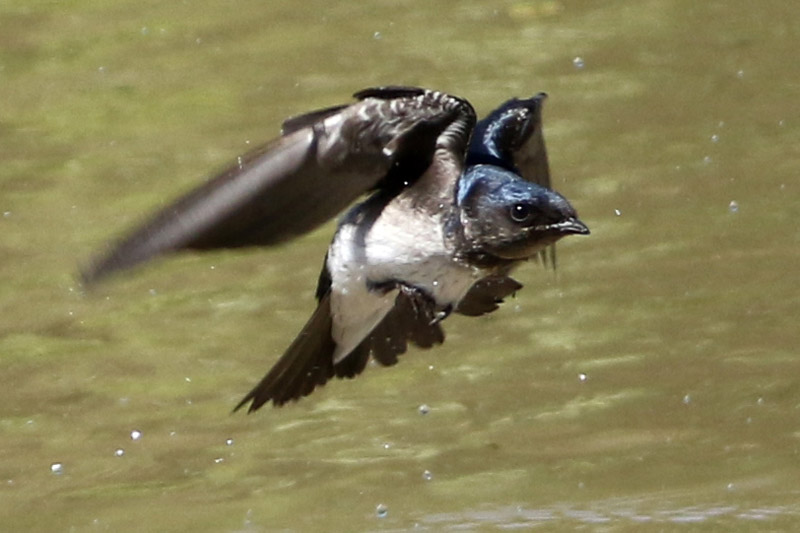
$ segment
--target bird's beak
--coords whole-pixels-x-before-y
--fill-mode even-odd
[[[555,225],[555,229],[560,233],[567,235],[568,234],[573,234],[586,235],[590,234],[589,228],[581,221],[578,218],[572,217]]]

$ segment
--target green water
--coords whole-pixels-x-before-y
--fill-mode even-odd
[[[793,531],[800,525],[800,288],[800,209],[798,199],[800,160],[800,11],[790,2],[607,1],[385,2],[22,2],[0,5],[0,529],[9,531],[470,531],[514,529],[616,531]],[[84,293],[74,278],[78,267],[106,242],[249,147],[275,136],[283,117],[348,100],[352,91],[378,84],[416,84],[464,95],[483,113],[509,97],[549,92],[545,123],[555,187],[569,198],[594,233],[560,244],[557,276],[531,263],[517,273],[526,287],[499,312],[479,319],[452,317],[446,321],[447,343],[432,351],[412,350],[392,369],[370,368],[358,380],[332,383],[299,403],[246,416],[228,412],[287,346],[313,307],[313,289],[332,226],[278,249],[173,257]]]

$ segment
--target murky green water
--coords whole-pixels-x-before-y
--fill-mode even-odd
[[[334,4],[327,2],[10,2],[0,8],[0,529],[10,531],[359,531],[543,529],[630,530],[789,531],[800,525],[800,293],[797,274],[800,263],[800,63],[796,61],[800,13],[791,2],[608,1],[388,2]],[[74,279],[77,268],[97,247],[246,149],[275,135],[282,117],[342,101],[364,86],[390,84],[422,84],[466,96],[483,112],[510,96],[550,92],[545,122],[556,188],[570,198],[594,234],[563,242],[557,277],[532,264],[518,271],[526,288],[501,311],[483,319],[450,318],[446,345],[430,352],[412,351],[393,369],[371,368],[357,381],[333,383],[296,405],[247,416],[228,412],[286,347],[307,316],[330,227],[277,250],[180,256],[83,293]]]

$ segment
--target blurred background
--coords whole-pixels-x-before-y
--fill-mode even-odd
[[[0,519],[7,531],[421,531],[522,529],[667,530],[688,523],[710,531],[793,530],[800,522],[800,332],[798,169],[800,165],[800,11],[784,1],[568,0],[305,2],[239,0],[11,2],[0,5]],[[531,262],[516,273],[525,287],[498,312],[478,319],[454,316],[445,322],[448,341],[432,351],[412,349],[391,369],[372,367],[354,381],[335,381],[296,404],[248,415],[229,412],[291,342],[312,309],[315,284],[333,224],[281,248],[171,257],[84,292],[75,273],[105,243],[257,144],[276,136],[284,117],[348,101],[359,88],[386,84],[422,85],[466,97],[482,115],[509,97],[549,92],[544,121],[555,188],[571,200],[593,235],[562,241],[556,273]]]

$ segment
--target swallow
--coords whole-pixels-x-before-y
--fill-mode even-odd
[[[317,307],[293,342],[258,384],[235,406],[252,412],[271,401],[275,407],[308,395],[334,377],[351,379],[362,372],[371,359],[384,366],[394,365],[410,344],[426,349],[445,341],[441,322],[453,312],[474,317],[495,311],[503,300],[523,287],[509,275],[522,262],[539,256],[555,267],[555,242],[566,236],[590,233],[565,197],[552,190],[541,117],[545,94],[508,100],[479,122],[469,101],[441,92],[415,87],[379,87],[357,92],[353,103],[328,108],[287,119],[278,138],[238,158],[235,163],[156,214],[97,257],[81,274],[86,285],[170,252],[276,245],[312,230],[362,199],[342,216],[326,254],[316,290]]]

